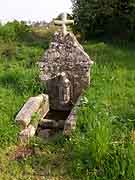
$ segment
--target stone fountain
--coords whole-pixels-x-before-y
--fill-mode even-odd
[[[16,121],[24,128],[20,134],[21,139],[32,137],[36,133],[41,136],[48,137],[53,134],[52,128],[55,132],[59,129],[62,130],[65,135],[69,135],[76,126],[76,115],[78,107],[80,103],[80,98],[83,94],[84,90],[90,85],[90,68],[93,62],[83,48],[79,43],[76,38],[72,33],[67,31],[66,25],[72,24],[74,22],[71,20],[67,20],[67,15],[64,13],[61,20],[53,22],[57,25],[59,25],[62,27],[60,31],[55,33],[49,48],[45,53],[38,65],[40,69],[40,78],[41,82],[47,87],[47,94],[42,94],[36,97],[33,97],[28,100],[19,113],[16,118]],[[34,117],[36,117],[35,119],[39,121],[33,121]],[[33,122],[39,122],[34,124]]]

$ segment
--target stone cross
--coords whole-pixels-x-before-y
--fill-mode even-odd
[[[40,78],[43,84],[45,84],[47,88],[47,92],[49,96],[50,109],[52,110],[59,111],[70,111],[73,107],[79,97],[90,84],[90,65],[92,65],[92,62],[90,58],[83,48],[79,43],[76,38],[72,33],[66,31],[66,25],[74,22],[71,20],[67,20],[67,14],[63,14],[63,16],[62,20],[56,21],[55,20],[55,24],[60,25],[62,26],[63,32],[59,32],[55,33],[51,43],[48,50],[45,53],[40,63],[39,62],[40,72]]]
[[[67,17],[67,13],[63,13],[62,16],[62,20],[56,20],[54,21],[55,25],[62,25],[62,30],[64,35],[68,34],[67,33],[67,29],[66,25],[73,24],[74,24],[74,21],[72,20],[68,20]]]

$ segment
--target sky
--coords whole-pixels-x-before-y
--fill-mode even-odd
[[[17,20],[21,20],[28,21],[28,20],[35,21],[40,21],[44,20],[48,22],[51,21],[52,18],[57,17],[57,15],[58,15],[63,12],[71,12],[71,8],[72,4],[71,5],[71,0],[0,0],[0,21],[4,22],[11,21],[15,19]]]

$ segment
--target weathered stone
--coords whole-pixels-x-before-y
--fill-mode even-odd
[[[43,129],[63,129],[64,128],[65,120],[59,120],[57,121],[49,119],[42,119],[44,120],[40,121],[39,126],[40,127]]]
[[[52,43],[51,43],[49,48],[45,53],[44,57],[42,59],[41,63],[39,63],[39,66],[41,70],[40,73],[40,77],[41,81],[45,84],[47,84],[47,89],[49,97],[51,110],[52,109],[57,110],[71,110],[73,106],[76,102],[78,98],[82,93],[84,89],[85,89],[89,86],[90,82],[90,67],[93,63],[89,57],[86,52],[84,52],[83,48],[78,42],[75,37],[72,33],[68,33],[64,34],[61,32],[57,33],[55,33]],[[62,100],[63,98],[63,104],[62,102],[61,104]],[[63,80],[63,83],[59,83],[62,82]],[[64,72],[64,77],[63,75]]]
[[[38,110],[38,112],[40,119],[44,118],[49,111],[49,99],[48,95],[44,94],[43,93],[44,98],[43,102]]]
[[[39,137],[44,139],[48,138],[54,134],[55,133],[51,130],[53,129],[41,129],[40,131],[39,129],[38,135]]]
[[[72,20],[67,20],[67,15],[68,14],[64,13],[62,15],[62,20],[56,20],[53,22],[57,25],[62,25],[62,31],[65,35],[67,32],[67,30],[66,25],[73,24],[74,24],[74,21]]]
[[[21,110],[16,117],[16,119],[15,119],[18,124],[24,129],[29,125],[34,115],[38,115],[40,119],[41,118],[42,118],[48,113],[49,109],[49,104],[48,95],[44,95],[42,94],[36,97],[33,97],[29,98],[27,102],[24,105]]]
[[[23,144],[23,142],[27,142],[29,139],[30,138],[34,136],[36,132],[36,128],[32,125],[29,125],[27,128],[20,132],[19,137],[20,140]]]
[[[69,115],[65,122],[64,129],[64,133],[63,131],[64,135],[68,136],[69,135],[70,135],[73,130],[75,130],[76,126],[77,114],[78,108],[80,107],[81,101],[81,97],[80,96],[78,100],[77,101],[77,102]]]

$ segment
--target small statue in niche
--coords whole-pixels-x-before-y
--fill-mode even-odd
[[[65,105],[69,103],[70,103],[71,99],[71,84],[68,78],[67,78],[65,73],[63,71],[61,74],[60,72],[58,86],[59,98],[59,102],[61,105]]]

